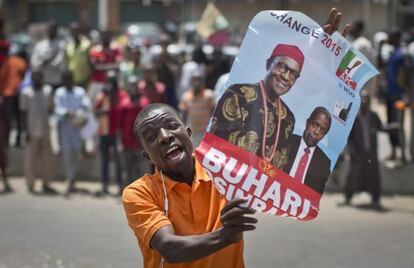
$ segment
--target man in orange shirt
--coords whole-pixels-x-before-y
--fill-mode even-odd
[[[251,216],[255,211],[242,205],[247,201],[243,199],[235,199],[227,203],[220,195],[202,167],[192,155],[191,129],[185,127],[176,110],[165,104],[152,104],[145,107],[138,115],[134,125],[135,136],[140,139],[144,152],[144,156],[152,161],[156,168],[154,174],[147,174],[125,188],[122,198],[129,226],[133,231],[138,241],[143,257],[144,267],[177,267],[181,268],[190,267],[244,267],[243,254],[243,232],[254,230],[257,219]],[[342,14],[332,9],[324,29],[327,33],[332,34],[338,27]],[[342,34],[346,35],[349,25],[343,29]]]
[[[225,199],[221,197],[202,167],[192,155],[193,148],[191,138],[191,130],[185,127],[176,110],[170,106],[163,104],[151,104],[142,110],[135,121],[134,130],[140,140],[144,150],[144,156],[151,160],[157,168],[153,175],[147,174],[127,187],[123,193],[123,202],[129,224],[136,236],[144,259],[144,267],[161,267],[163,257],[167,263],[181,263],[170,267],[244,267],[243,256],[243,232],[255,229],[256,218],[248,215],[255,213],[253,209],[239,206],[247,200],[236,199],[226,204]]]

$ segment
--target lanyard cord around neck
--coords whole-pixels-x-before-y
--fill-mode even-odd
[[[163,189],[164,195],[164,211],[167,217],[168,217],[169,211],[169,205],[167,193],[165,184],[165,180],[163,174],[164,173],[160,170],[161,177]],[[161,256],[160,268],[163,268],[164,266],[164,257]]]
[[[164,210],[167,217],[168,217],[169,211],[169,205],[167,193],[165,184],[165,180],[163,174],[163,173],[164,172],[160,171],[162,182],[163,189],[164,195]]]

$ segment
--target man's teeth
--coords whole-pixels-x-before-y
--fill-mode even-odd
[[[167,154],[168,154],[177,149],[178,149],[178,146],[175,146],[171,147],[171,148],[167,150]]]

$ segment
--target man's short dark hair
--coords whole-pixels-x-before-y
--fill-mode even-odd
[[[329,121],[329,125],[327,131],[329,131],[331,124],[331,116],[330,112],[324,107],[320,106],[314,109],[310,115],[308,120],[310,120],[315,119],[318,114],[323,114],[327,117]]]
[[[179,120],[183,123],[179,114],[177,110],[171,106],[167,104],[161,103],[154,103],[148,105],[141,110],[138,114],[134,122],[133,130],[136,137],[136,138],[141,139],[140,136],[139,127],[142,122],[152,111],[160,108],[164,108],[168,109],[173,112],[174,116],[175,114]]]

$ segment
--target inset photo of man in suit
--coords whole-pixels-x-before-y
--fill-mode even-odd
[[[330,160],[327,156],[317,145],[319,141],[323,139],[330,129],[331,123],[331,113],[325,108],[320,106],[314,109],[306,121],[306,127],[302,137],[297,135],[293,134],[289,142],[289,158],[285,170],[292,178],[310,187],[321,194],[322,194],[327,180],[330,174]]]

